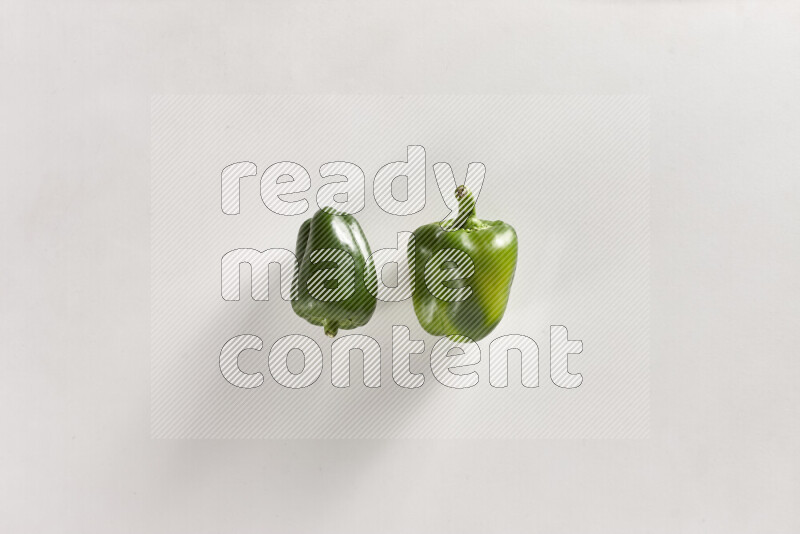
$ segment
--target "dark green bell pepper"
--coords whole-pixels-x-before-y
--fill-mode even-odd
[[[298,234],[296,250],[297,266],[294,281],[294,297],[292,304],[295,313],[312,324],[322,326],[329,337],[335,337],[339,329],[352,329],[367,324],[376,308],[376,274],[368,242],[357,220],[351,215],[339,212],[331,208],[323,208],[302,224]]]
[[[464,341],[464,336],[476,342],[485,337],[497,326],[504,314],[514,276],[517,259],[517,237],[514,228],[503,222],[478,219],[475,214],[475,201],[470,191],[464,186],[460,186],[454,191],[459,203],[459,213],[455,219],[425,225],[414,231],[414,247],[408,249],[409,265],[413,266],[415,279],[413,298],[414,310],[421,325],[429,334],[448,337],[456,341]],[[472,261],[474,270],[462,279],[445,281],[436,279],[456,264],[463,270],[464,257],[464,252]],[[453,289],[468,288],[472,289],[464,300],[451,300]]]

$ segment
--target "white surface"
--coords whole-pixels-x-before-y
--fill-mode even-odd
[[[1,9],[0,143],[4,173],[0,233],[5,258],[1,330],[6,364],[0,389],[0,420],[4,430],[0,452],[0,530],[7,532],[680,532],[795,532],[799,530],[798,414],[798,227],[800,5],[796,2],[609,2],[362,3],[50,2],[4,2]],[[650,95],[652,136],[652,439],[644,441],[153,441],[149,439],[148,283],[149,103],[153,93],[617,93]]]
[[[641,96],[432,96],[177,96],[154,97],[152,129],[151,257],[152,437],[170,438],[649,438],[649,232],[649,102]],[[324,182],[317,173],[328,157],[356,161],[365,174],[366,204],[356,216],[373,250],[397,246],[399,234],[448,216],[444,197],[453,198],[455,184],[440,192],[431,166],[445,160],[463,182],[469,161],[481,161],[487,170],[475,210],[486,220],[502,219],[516,228],[519,250],[515,277],[503,321],[479,343],[479,362],[460,371],[479,375],[475,387],[455,391],[438,383],[431,371],[431,354],[438,337],[424,333],[411,301],[381,302],[367,325],[337,336],[337,341],[349,334],[367,335],[380,344],[383,382],[379,390],[363,387],[362,357],[352,357],[352,388],[332,388],[331,338],[291,312],[291,304],[277,297],[278,273],[274,267],[272,299],[257,301],[250,298],[251,268],[235,269],[233,285],[241,285],[239,301],[224,301],[221,295],[221,257],[238,247],[294,249],[300,224],[317,210],[316,192]],[[268,165],[288,157],[313,173],[309,193],[288,195],[288,199],[311,198],[308,212],[286,217],[267,209],[260,196],[260,173],[240,180],[240,214],[227,216],[220,208],[220,173],[230,163],[249,158],[265,173]],[[425,147],[424,208],[403,216],[385,212],[375,199],[377,170],[397,158],[406,159],[409,141]],[[279,386],[270,373],[271,346],[286,335],[309,336],[324,355],[320,378],[302,391]],[[536,389],[521,387],[519,355],[510,356],[509,388],[493,388],[489,382],[490,342],[511,334],[524,334],[538,343],[540,383]],[[221,376],[220,350],[231,338],[245,333],[262,339],[262,350],[242,352],[238,365],[247,373],[262,373],[265,381],[258,389],[235,388]],[[567,368],[586,377],[578,389],[561,388],[552,379],[550,325],[566,325],[571,339],[583,341],[582,352],[569,357]],[[393,325],[407,325],[411,337],[425,346],[402,366],[423,374],[423,385],[414,391],[397,386],[393,377]]]

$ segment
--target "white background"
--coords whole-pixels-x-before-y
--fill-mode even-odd
[[[797,373],[798,317],[798,165],[800,161],[800,5],[796,2],[581,1],[552,2],[418,3],[206,2],[3,2],[0,6],[0,145],[4,173],[0,233],[4,255],[1,331],[5,364],[0,393],[0,530],[7,532],[798,532],[800,491]],[[155,93],[384,93],[645,94],[652,101],[651,439],[625,441],[158,441],[149,439],[149,102]]]
[[[649,102],[641,96],[341,96],[177,96],[154,97],[152,129],[151,258],[152,437],[164,438],[640,438],[649,436],[649,189]],[[464,181],[469,161],[481,161],[486,169],[476,208],[479,218],[503,220],[515,227],[519,248],[516,272],[503,321],[478,344],[480,362],[460,371],[478,373],[478,385],[457,391],[439,384],[431,372],[431,353],[439,337],[424,333],[410,301],[379,302],[368,324],[337,336],[366,335],[379,342],[383,383],[378,390],[363,386],[362,357],[352,357],[351,388],[332,388],[331,339],[318,327],[297,316],[278,295],[279,269],[274,265],[270,300],[252,300],[250,267],[242,267],[239,301],[224,301],[221,295],[221,258],[231,250],[282,248],[294,251],[299,226],[318,209],[317,193],[326,181],[316,171],[329,159],[356,162],[364,174],[365,206],[356,216],[373,251],[398,247],[398,234],[449,216],[444,197],[453,198],[455,184],[439,192],[432,166],[447,161],[459,183]],[[395,159],[406,160],[409,141],[425,147],[424,208],[403,217],[382,210],[375,198],[377,170]],[[311,337],[323,351],[321,378],[302,390],[280,387],[269,372],[268,357],[276,340],[291,333]],[[292,216],[275,214],[261,201],[260,179],[270,164],[290,157],[310,173],[310,191],[284,197],[309,202],[307,212]],[[539,345],[539,388],[522,388],[519,355],[509,356],[507,389],[490,386],[490,342],[512,334],[529,336]],[[220,373],[220,350],[230,339],[243,334],[259,336],[264,348],[242,352],[237,364],[246,373],[261,373],[266,382],[256,390],[233,387]],[[586,377],[578,388],[564,389],[552,382],[550,325],[566,325],[570,338],[583,341],[583,351],[569,357],[569,371]],[[392,325],[407,325],[410,337],[424,344],[424,352],[410,356],[405,366],[423,375],[424,384],[414,391],[397,386],[392,377]],[[224,166],[251,159],[261,172],[239,181],[240,213],[227,216],[220,208],[220,175]],[[399,199],[407,195],[404,178],[395,183]],[[303,367],[303,355],[296,350],[288,360]],[[405,271],[406,247],[400,246]]]

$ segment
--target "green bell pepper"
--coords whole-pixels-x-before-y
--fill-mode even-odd
[[[335,337],[339,329],[352,329],[367,324],[376,308],[376,274],[368,242],[357,220],[351,215],[339,212],[331,208],[323,208],[302,224],[298,233],[296,250],[297,266],[294,279],[292,307],[296,314],[314,325],[323,326],[326,336]]]
[[[413,298],[414,309],[421,326],[431,335],[446,336],[455,341],[464,341],[464,336],[476,342],[485,337],[497,326],[504,314],[514,276],[517,259],[517,237],[514,228],[501,221],[489,221],[478,219],[475,214],[475,201],[470,191],[464,186],[460,186],[454,191],[460,205],[456,219],[424,225],[414,232],[414,247],[408,249],[409,266],[413,266],[415,279]],[[465,275],[460,279],[440,280],[454,262]],[[472,260],[473,270],[469,273],[467,257]],[[469,294],[466,298],[461,299],[460,295]]]

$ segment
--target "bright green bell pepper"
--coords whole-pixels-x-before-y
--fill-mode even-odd
[[[415,279],[413,298],[414,309],[421,326],[432,335],[447,336],[456,341],[464,341],[464,336],[476,342],[485,337],[497,326],[504,314],[514,276],[517,259],[517,237],[514,228],[501,221],[488,221],[476,218],[475,201],[470,191],[465,186],[460,186],[454,191],[459,203],[459,213],[455,219],[425,225],[414,231],[414,247],[408,249],[409,266],[413,266]],[[465,256],[471,259],[474,269],[471,274],[459,280],[442,281],[440,277],[455,263],[461,269],[466,269]],[[461,294],[470,293],[462,300],[451,298],[460,289]]]

